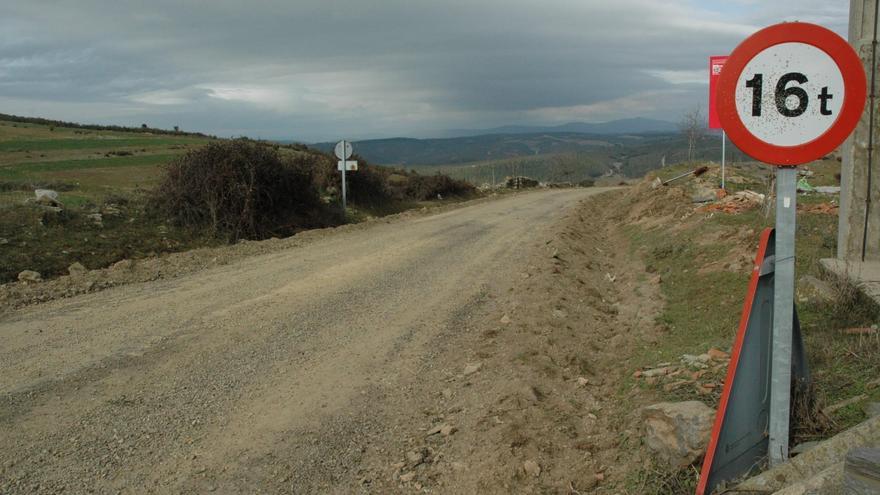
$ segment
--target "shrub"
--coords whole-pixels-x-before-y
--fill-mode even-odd
[[[203,229],[215,236],[234,241],[242,238],[259,239],[275,235],[287,235],[303,228],[323,226],[329,223],[314,183],[311,169],[307,166],[282,157],[274,147],[245,140],[235,140],[212,143],[177,158],[166,167],[165,174],[151,201],[152,209],[171,219],[174,224],[193,229]]]
[[[357,171],[346,174],[347,188],[347,195],[350,201],[361,206],[376,207],[384,205],[395,199],[388,183],[389,169],[367,164],[361,160]]]
[[[475,187],[471,184],[465,181],[438,174],[433,176],[423,176],[413,174],[409,179],[406,189],[406,198],[414,200],[421,201],[443,197],[468,197],[474,195],[476,191]]]

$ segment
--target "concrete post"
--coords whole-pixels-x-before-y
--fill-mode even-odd
[[[838,241],[838,259],[849,262],[880,261],[880,158],[875,151],[880,144],[880,110],[876,94],[880,79],[876,72],[876,66],[880,53],[875,53],[878,20],[877,11],[878,0],[850,0],[849,41],[862,59],[866,72],[869,96],[864,113],[855,131],[842,147],[841,190]],[[870,161],[873,170],[869,170]]]

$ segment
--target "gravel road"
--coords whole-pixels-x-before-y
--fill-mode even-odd
[[[580,200],[604,190],[596,188],[529,192],[427,216],[400,219],[363,229],[330,234],[298,248],[248,258],[175,279],[129,285],[10,312],[0,322],[0,493],[83,492],[293,492],[320,490],[357,476],[359,458],[370,435],[395,429],[370,411],[386,408],[384,392],[403,379],[411,380],[415,364],[431,353],[438,334],[468,313],[471,304],[501,275],[512,270],[529,240]]]

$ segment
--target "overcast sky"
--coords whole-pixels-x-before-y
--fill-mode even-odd
[[[0,0],[0,112],[94,123],[179,127],[226,136],[238,135],[309,142],[347,137],[428,136],[449,128],[481,128],[511,124],[553,124],[574,121],[596,122],[640,116],[676,121],[694,105],[707,106],[707,56],[729,53],[740,40],[762,27],[789,19],[816,22],[846,35],[848,0],[539,0],[387,0],[167,1],[81,0],[66,2]]]

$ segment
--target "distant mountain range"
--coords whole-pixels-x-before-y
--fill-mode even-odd
[[[407,166],[456,164],[560,153],[601,152],[606,155],[615,148],[630,145],[648,137],[678,133],[676,125],[669,122],[639,118],[602,123],[572,123],[555,126],[507,126],[490,129],[449,131],[460,134],[456,137],[424,139],[406,138],[372,139],[353,142],[355,153],[369,161],[377,164]],[[327,142],[310,145],[326,152],[332,152],[335,143]]]
[[[631,118],[599,123],[574,122],[553,126],[534,126],[514,125],[478,130],[455,129],[442,132],[440,137],[463,137],[492,134],[522,134],[545,133],[579,133],[599,135],[637,134],[678,132],[678,125],[667,121],[645,118]]]

